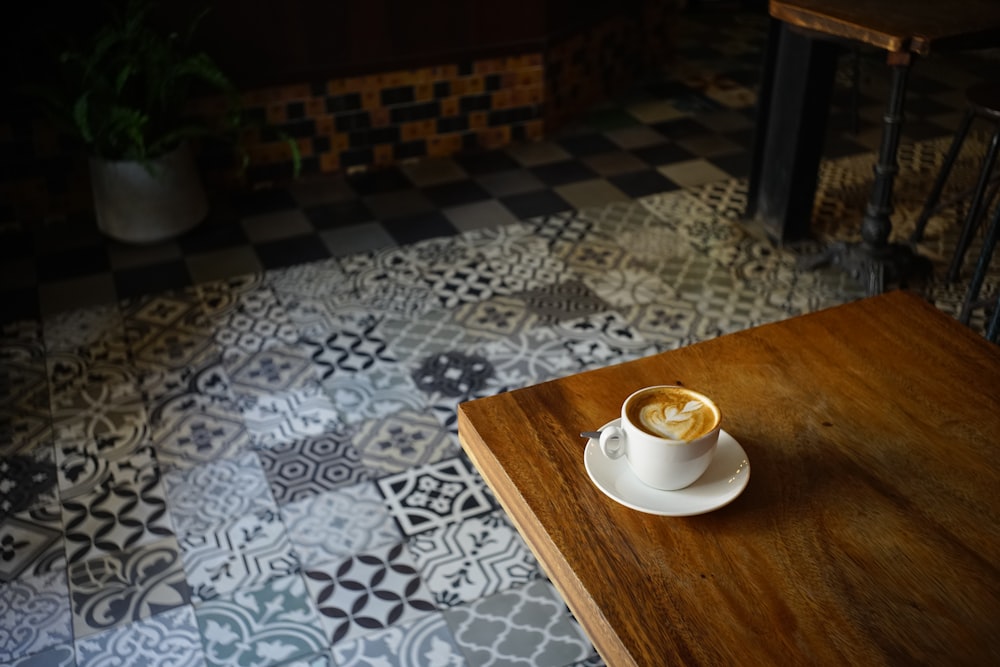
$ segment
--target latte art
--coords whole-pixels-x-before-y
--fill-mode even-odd
[[[696,393],[681,387],[655,387],[638,394],[631,399],[626,407],[627,418],[634,424],[651,435],[679,441],[691,441],[712,431],[719,422],[719,415],[716,408],[704,400]]]

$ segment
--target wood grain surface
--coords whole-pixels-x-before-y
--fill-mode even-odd
[[[459,439],[609,665],[740,664],[1000,664],[1000,350],[909,292],[896,292],[745,331],[651,357],[461,404],[458,410]],[[709,514],[684,518],[654,516],[627,509],[605,496],[590,481],[584,467],[582,430],[593,430],[618,416],[622,399],[641,386],[678,382],[713,396],[723,412],[723,426],[746,450],[751,466],[750,486],[732,504]]]
[[[771,16],[792,25],[829,35],[857,41],[894,52],[909,51],[925,56],[934,45],[951,48],[968,48],[994,45],[1000,31],[1000,0],[770,0],[769,9]]]

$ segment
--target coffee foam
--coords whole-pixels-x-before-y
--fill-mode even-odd
[[[645,391],[633,397],[626,407],[626,414],[631,422],[651,435],[679,441],[692,441],[712,431],[719,422],[718,410],[697,393],[680,387],[657,387]]]

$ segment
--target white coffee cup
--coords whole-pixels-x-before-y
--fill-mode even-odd
[[[636,476],[647,485],[661,490],[677,490],[691,485],[706,471],[715,453],[721,428],[721,414],[717,405],[704,394],[679,386],[664,385],[643,388],[630,395],[623,403],[620,424],[608,426],[601,431],[599,445],[605,456],[615,460],[624,455]]]

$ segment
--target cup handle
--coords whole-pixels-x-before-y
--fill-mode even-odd
[[[616,459],[622,456],[625,451],[625,435],[623,430],[618,426],[608,426],[601,430],[599,441],[599,445],[603,454],[611,459]],[[614,441],[614,446],[610,441]]]

